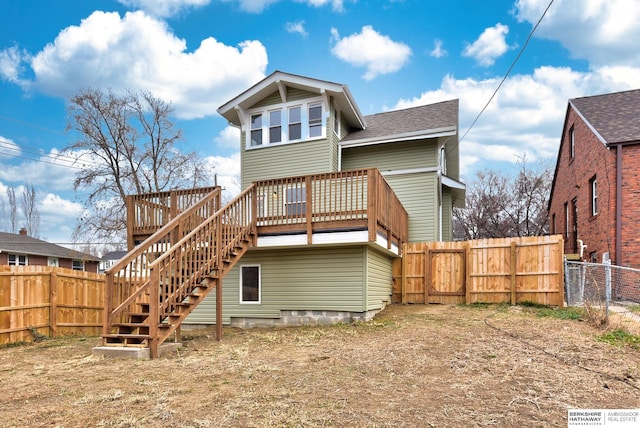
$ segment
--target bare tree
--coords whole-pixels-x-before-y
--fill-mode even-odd
[[[551,186],[552,174],[550,169],[539,163],[534,169],[528,165],[525,156],[518,161],[518,170],[513,178],[491,170],[478,172],[473,181],[467,183],[466,208],[454,209],[454,235],[456,239],[464,240],[471,239],[525,236],[538,236],[548,233],[547,203]]]
[[[22,198],[22,210],[26,223],[27,234],[32,237],[39,238],[40,217],[36,202],[36,192],[33,185],[27,183],[23,191]]]
[[[126,232],[126,212],[125,207],[126,195],[161,191],[179,188],[190,188],[206,184],[209,178],[202,162],[195,152],[183,153],[176,147],[183,133],[175,128],[171,120],[172,105],[156,98],[148,92],[117,94],[110,90],[106,93],[100,90],[90,89],[81,92],[71,99],[69,109],[70,117],[68,127],[78,132],[78,139],[67,147],[66,151],[76,151],[86,158],[86,163],[81,171],[77,173],[74,183],[75,190],[87,191],[83,212],[74,235],[75,239],[120,241]]]
[[[15,189],[11,187],[7,187],[7,193],[9,209],[9,233],[17,233],[18,229],[17,206],[15,193]]]

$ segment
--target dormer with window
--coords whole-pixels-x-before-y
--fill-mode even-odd
[[[241,130],[241,157],[242,187],[246,187],[254,181],[273,178],[335,171],[339,170],[339,157],[338,142],[351,131],[365,129],[365,121],[347,87],[341,84],[276,71],[259,83],[224,105],[218,110],[230,123]]]

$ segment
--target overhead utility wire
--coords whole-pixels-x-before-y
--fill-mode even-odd
[[[554,0],[551,0],[541,16],[529,34],[524,44],[503,78],[485,105],[465,132],[463,136],[459,140],[459,142],[463,140],[475,124],[491,102],[496,95],[507,78],[524,51],[537,28],[545,16],[547,12],[551,6]]]
[[[44,162],[67,167],[78,168],[74,164],[78,162],[77,158],[58,153],[60,154],[44,154],[42,150],[19,146],[19,145],[0,140],[0,154],[4,154],[8,156],[25,158],[26,159]],[[38,156],[38,158],[27,157],[27,155]],[[41,160],[41,158],[49,159],[47,160]],[[63,162],[66,164],[56,163],[58,162]],[[11,153],[11,152],[16,152],[19,154]]]

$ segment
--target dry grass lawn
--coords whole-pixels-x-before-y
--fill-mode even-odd
[[[566,426],[568,408],[640,408],[640,351],[630,347],[617,347],[596,339],[602,333],[585,322],[537,316],[535,309],[499,306],[452,306],[392,305],[368,323],[315,327],[247,330],[225,329],[222,342],[215,342],[213,331],[183,331],[183,346],[175,355],[154,360],[130,360],[93,357],[90,348],[100,343],[98,338],[65,338],[0,349],[0,420],[3,427],[370,427]]]

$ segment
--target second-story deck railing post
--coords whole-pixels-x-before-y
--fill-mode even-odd
[[[313,223],[313,205],[314,197],[313,193],[312,176],[305,176],[305,191],[306,195],[305,200],[305,204],[306,210],[305,210],[307,237],[307,243],[312,245]]]
[[[378,189],[377,170],[373,169],[368,169],[367,174],[368,177],[367,200],[368,233],[369,233],[368,239],[371,243],[376,240],[377,230],[377,217],[378,219],[377,210]]]

